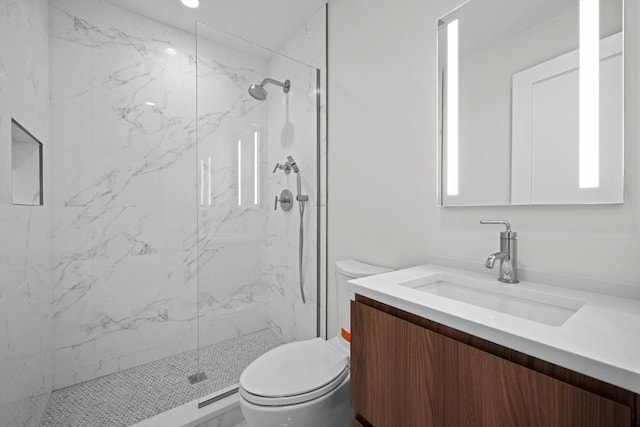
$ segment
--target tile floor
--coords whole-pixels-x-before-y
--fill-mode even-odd
[[[55,391],[51,395],[41,427],[126,427],[163,412],[236,383],[243,369],[260,355],[282,343],[281,339],[274,333],[267,329],[204,347],[200,352],[200,370],[205,372],[208,379],[191,385],[186,377],[198,371],[198,351],[194,350],[142,365]]]

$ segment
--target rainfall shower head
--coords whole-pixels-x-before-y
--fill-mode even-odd
[[[252,84],[248,90],[249,94],[254,98],[259,101],[263,101],[265,100],[267,96],[267,91],[262,87],[264,86],[260,85]]]
[[[267,97],[267,92],[264,88],[265,85],[269,83],[274,84],[283,88],[284,93],[288,93],[290,89],[291,83],[288,79],[283,82],[278,81],[270,78],[266,78],[259,84],[253,84],[249,87],[248,92],[255,99],[260,101],[264,101]]]

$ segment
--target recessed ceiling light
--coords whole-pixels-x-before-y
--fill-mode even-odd
[[[168,55],[174,56],[177,55],[177,50],[173,48],[170,47],[165,49],[165,53]]]
[[[199,5],[199,0],[181,0],[182,4],[190,8],[197,8]]]
[[[146,101],[145,103],[147,106],[151,106],[152,107],[157,105],[155,103],[150,101]]]

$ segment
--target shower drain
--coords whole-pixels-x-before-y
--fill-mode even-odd
[[[194,384],[198,382],[203,381],[207,379],[207,375],[203,372],[201,372],[188,376],[188,379],[190,384]]]

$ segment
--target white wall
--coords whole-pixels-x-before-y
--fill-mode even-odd
[[[626,5],[625,180],[625,201],[624,205],[449,208],[436,208],[436,20],[462,2],[441,0],[395,1],[334,0],[329,3],[329,197],[328,201],[329,335],[336,331],[334,261],[350,257],[377,264],[398,268],[424,263],[429,256],[444,256],[476,261],[482,265],[488,254],[498,248],[498,227],[478,225],[479,219],[508,219],[519,234],[519,265],[525,268],[635,282],[640,281],[640,216],[638,176],[638,126],[639,72],[638,67],[640,7],[636,1],[627,1]]]

